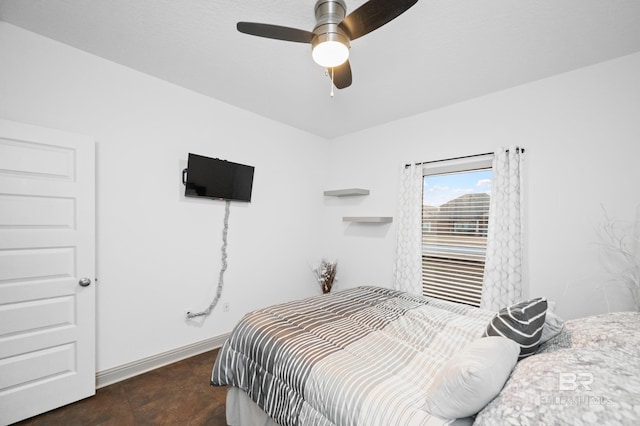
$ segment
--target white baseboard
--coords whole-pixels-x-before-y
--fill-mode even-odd
[[[104,387],[149,371],[208,351],[221,347],[229,336],[230,332],[222,335],[156,355],[120,366],[102,371],[96,373],[96,389]]]

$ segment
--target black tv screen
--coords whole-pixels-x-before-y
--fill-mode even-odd
[[[185,196],[251,202],[254,167],[222,160],[189,153],[185,180]]]

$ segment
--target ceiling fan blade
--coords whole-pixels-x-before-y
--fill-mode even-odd
[[[287,27],[260,23],[246,22],[237,22],[237,29],[238,31],[246,34],[268,38],[294,42],[307,43],[311,43],[314,34],[308,31]]]
[[[352,84],[352,74],[350,64],[348,60],[342,64],[334,68],[333,69],[333,82],[334,86],[338,89],[342,89],[347,87]],[[330,78],[332,75],[332,69],[328,67],[327,71]]]
[[[367,34],[384,25],[399,16],[415,4],[419,0],[370,0],[348,15],[338,26],[348,34],[350,40],[354,40]]]

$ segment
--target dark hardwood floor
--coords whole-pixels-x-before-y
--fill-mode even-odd
[[[218,351],[213,350],[97,390],[94,396],[26,420],[15,424],[22,426],[58,425],[75,426],[112,425],[116,426],[139,425],[209,425],[213,426],[226,425],[225,414],[226,387],[212,387],[209,383],[212,367]]]

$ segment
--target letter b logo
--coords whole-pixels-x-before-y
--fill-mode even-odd
[[[559,385],[559,390],[569,391],[573,391],[577,389],[579,385],[583,387],[585,391],[586,390],[590,391],[591,389],[590,385],[594,382],[593,374],[589,373],[558,373]]]

